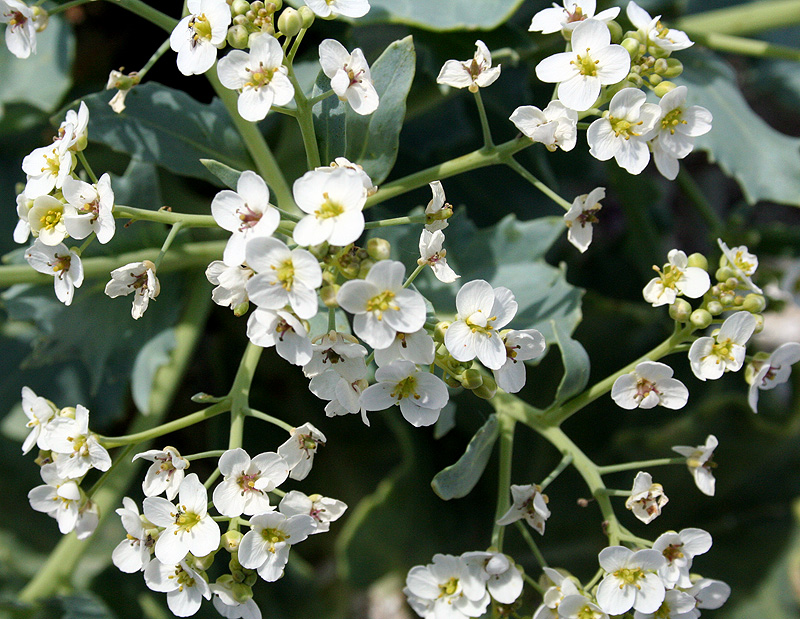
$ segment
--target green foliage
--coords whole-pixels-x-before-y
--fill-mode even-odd
[[[163,331],[151,339],[141,348],[136,356],[132,370],[131,383],[131,395],[136,406],[141,413],[146,415],[150,413],[150,396],[152,389],[154,376],[160,367],[169,362],[171,351],[176,347],[175,331],[171,328]]]
[[[398,153],[399,135],[405,118],[407,97],[414,77],[416,56],[412,39],[410,36],[391,44],[371,66],[371,74],[380,99],[380,106],[373,114],[365,116],[355,113],[346,102],[340,101],[333,95],[314,106],[314,122],[322,161],[325,165],[341,155],[361,165],[375,184],[381,183],[388,175],[394,165]],[[313,92],[314,96],[330,90],[330,79],[320,71]]]
[[[580,342],[571,338],[556,321],[550,321],[559,347],[564,368],[564,373],[556,394],[555,402],[560,403],[582,392],[588,384],[590,367],[590,360],[588,354]]]
[[[236,191],[239,177],[241,176],[242,172],[213,159],[201,159],[200,161],[206,168],[210,172],[225,186],[230,189]]]

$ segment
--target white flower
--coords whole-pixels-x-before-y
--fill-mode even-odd
[[[446,256],[446,250],[442,249],[443,242],[445,237],[442,231],[438,230],[431,232],[427,229],[423,229],[419,242],[420,257],[417,261],[418,265],[429,265],[437,279],[445,283],[451,283],[460,278],[447,263]]]
[[[278,452],[286,461],[290,469],[290,478],[299,481],[305,479],[312,467],[314,456],[318,448],[325,445],[326,439],[324,435],[309,422],[292,430],[290,438],[278,448]]]
[[[718,441],[714,435],[708,435],[705,445],[701,445],[696,447],[684,446],[673,446],[672,450],[687,458],[687,466],[694,479],[699,490],[708,496],[714,496],[715,492],[715,479],[711,471],[716,465],[713,461],[713,451],[718,445]]]
[[[555,584],[545,591],[543,597],[543,603],[534,615],[534,619],[554,618],[559,616],[557,610],[561,603],[566,597],[580,594],[579,590],[574,581],[569,577],[554,569],[547,567],[543,567],[544,574]]]
[[[126,75],[119,71],[111,69],[105,89],[108,90],[118,90],[109,102],[109,105],[115,113],[120,114],[126,109],[125,101],[126,97],[133,87],[139,83],[140,79],[138,72],[132,72]]]
[[[330,523],[339,519],[347,509],[347,505],[341,501],[316,494],[308,496],[299,491],[294,490],[287,493],[281,500],[279,506],[279,511],[288,517],[298,514],[307,514],[314,520],[315,529],[312,534],[320,533],[329,531]]]
[[[396,360],[404,360],[412,362],[418,365],[429,365],[434,362],[436,345],[432,338],[424,328],[414,333],[406,333],[398,332],[393,343],[387,348],[375,350],[375,362],[380,367],[386,365]]]
[[[75,167],[77,160],[73,153],[69,150],[69,142],[74,134],[74,128],[68,124],[64,138],[55,141],[49,145],[35,149],[23,159],[22,169],[26,174],[27,180],[24,192],[27,198],[34,199],[48,194],[54,189],[60,189],[66,179]]]
[[[426,220],[425,229],[431,232],[444,229],[449,225],[448,218],[452,215],[453,211],[452,206],[446,202],[445,194],[441,182],[437,180],[429,183],[432,193],[432,198],[427,205],[425,210]]]
[[[545,521],[550,517],[551,513],[547,506],[547,497],[541,493],[538,485],[526,484],[528,485],[511,485],[512,504],[508,511],[496,523],[500,525],[507,525],[524,518],[531,527],[543,536],[545,529]]]
[[[667,504],[668,498],[664,493],[661,484],[653,483],[651,475],[648,473],[640,471],[636,475],[630,497],[626,501],[625,505],[627,509],[631,510],[636,517],[644,523],[648,524],[655,518],[660,515],[662,507]]]
[[[430,372],[418,369],[416,365],[410,361],[398,360],[376,370],[375,375],[376,383],[363,391],[360,402],[366,411],[378,411],[387,409],[395,404],[399,405],[403,417],[415,427],[432,425],[437,421],[442,408],[447,404],[449,397],[446,385],[441,379]]]
[[[357,174],[361,180],[364,187],[367,191],[367,195],[370,196],[376,193],[378,189],[373,183],[370,177],[364,170],[362,166],[356,163],[350,161],[344,157],[336,157],[334,161],[328,166],[323,166],[315,168],[316,171],[332,172],[338,168],[346,168]]]
[[[516,108],[509,118],[521,132],[535,142],[543,143],[551,153],[560,147],[565,152],[573,149],[577,141],[577,125],[578,117],[577,112],[565,106],[561,101],[553,99],[543,111],[534,106],[521,106]]]
[[[367,350],[352,335],[337,332],[332,330],[314,341],[312,359],[302,368],[306,377],[314,377],[330,369],[335,370],[340,376],[351,381],[359,380],[365,377],[367,372],[365,361]]]
[[[687,87],[682,85],[675,88],[663,96],[659,102],[661,110],[661,118],[657,126],[658,132],[651,142],[656,165],[660,173],[668,179],[673,181],[677,176],[679,169],[678,160],[687,156],[693,149],[695,137],[708,133],[711,129],[712,115],[707,109],[699,106],[686,107]]]
[[[538,358],[546,350],[546,343],[543,335],[535,329],[526,329],[521,331],[511,330],[501,334],[503,339],[507,357],[505,362],[501,368],[492,372],[498,387],[509,393],[517,393],[524,387],[526,380],[525,364],[521,362]]]
[[[518,307],[513,294],[508,288],[502,287],[494,288],[484,280],[473,280],[462,287],[456,295],[457,317],[445,333],[444,343],[451,355],[458,361],[465,362],[477,357],[488,369],[499,370],[507,361],[507,351],[499,331],[515,316]]]
[[[205,579],[205,575],[191,568],[184,560],[166,564],[159,561],[151,561],[147,566],[144,572],[145,584],[154,591],[167,593],[167,603],[170,610],[176,617],[187,617],[195,614],[200,607],[203,599],[211,599],[211,592],[209,586]]]
[[[245,260],[245,248],[248,241],[253,238],[272,236],[280,222],[280,214],[269,203],[269,191],[263,179],[253,171],[243,171],[237,182],[237,191],[223,190],[214,197],[211,206],[212,215],[219,226],[233,233],[226,245],[223,255],[223,262],[229,266],[240,266]]]
[[[36,29],[32,10],[26,5],[18,0],[0,0],[0,23],[6,24],[5,39],[8,50],[18,58],[24,59],[36,53],[37,44],[36,37]]]
[[[60,417],[52,421],[48,429],[48,446],[52,450],[59,476],[66,479],[76,479],[82,477],[91,468],[95,468],[101,471],[107,471],[111,465],[111,460],[109,454],[100,444],[96,435],[89,431],[89,410],[79,404],[75,410],[75,418],[65,417]]]
[[[481,40],[477,40],[475,53],[472,59],[467,61],[447,60],[440,71],[436,81],[440,84],[444,84],[456,88],[467,88],[474,93],[480,88],[489,86],[499,77],[501,70],[501,65],[492,67],[492,60],[490,51]]]
[[[606,24],[595,19],[589,19],[580,23],[573,31],[571,41],[573,51],[558,53],[544,59],[536,67],[536,75],[541,81],[549,83],[558,83],[558,98],[566,107],[579,111],[588,110],[599,97],[602,85],[616,84],[626,77],[630,69],[630,55],[622,46],[610,44],[611,39],[609,30]]]
[[[65,142],[67,148],[71,151],[76,152],[84,150],[88,142],[89,109],[85,102],[81,101],[77,112],[71,109],[66,111],[65,119],[60,125],[57,134],[56,140],[60,140]]]
[[[299,248],[291,250],[280,240],[270,237],[259,237],[251,240],[247,243],[245,255],[247,264],[257,273],[246,284],[247,293],[251,301],[262,308],[274,310],[283,309],[286,305],[290,305],[295,314],[302,319],[309,319],[316,315],[318,308],[316,289],[322,285],[322,273],[318,259],[306,250]]]
[[[231,19],[230,6],[223,0],[187,0],[186,8],[190,14],[182,18],[170,35],[170,47],[177,52],[177,66],[181,73],[186,76],[204,73],[213,66],[217,56],[217,48],[224,46]]]
[[[299,221],[293,231],[294,241],[299,245],[305,247],[319,244],[325,241],[334,246],[344,246],[357,240],[364,229],[364,218],[362,210],[366,201],[367,193],[359,174],[347,168],[337,168],[331,172],[309,171],[293,183],[293,196],[299,208],[308,214]]]
[[[485,583],[486,588],[493,599],[502,604],[513,604],[521,595],[523,588],[523,579],[521,571],[507,555],[496,552],[488,552],[476,551],[463,553],[460,558],[472,569],[476,570],[480,577]]]
[[[757,322],[752,313],[741,311],[733,314],[726,319],[719,330],[714,332],[712,336],[701,337],[693,342],[689,351],[689,357],[691,368],[696,377],[704,381],[708,379],[715,380],[719,378],[727,371],[736,372],[742,367],[746,353],[746,344],[754,332]]]
[[[189,461],[182,457],[176,448],[168,446],[161,450],[150,450],[136,454],[131,461],[141,458],[153,462],[146,473],[142,486],[143,493],[149,497],[165,493],[169,500],[175,499],[185,475],[185,471],[190,465]]]
[[[361,49],[357,48],[350,54],[343,45],[334,39],[326,39],[319,45],[319,59],[324,74],[331,79],[331,87],[337,96],[342,100],[346,100],[355,112],[361,115],[369,115],[377,109],[379,104],[379,97],[372,80],[369,66]]]
[[[150,562],[155,540],[150,532],[144,526],[146,521],[140,514],[137,504],[128,497],[123,497],[123,507],[116,510],[121,519],[122,523],[127,535],[114,549],[112,553],[112,561],[116,567],[125,573],[133,573],[144,570]]]
[[[683,251],[673,249],[668,254],[668,264],[664,264],[663,271],[655,266],[653,268],[660,276],[648,282],[643,291],[644,299],[655,307],[673,303],[679,295],[691,298],[698,298],[704,295],[710,288],[710,279],[708,273],[700,267],[688,267],[688,258]]]
[[[31,227],[28,216],[29,212],[33,205],[34,201],[26,196],[24,192],[17,195],[16,199],[18,220],[13,235],[14,242],[22,244],[26,243],[31,232]]]
[[[317,15],[324,18],[333,17],[340,15],[345,17],[356,18],[362,17],[368,13],[370,9],[369,0],[305,0],[306,5]]]
[[[652,18],[649,13],[632,1],[627,4],[626,13],[632,24],[643,34],[647,37],[648,42],[668,52],[677,51],[688,48],[694,44],[683,31],[664,27],[660,21],[660,15]]]
[[[309,383],[309,390],[319,398],[328,401],[325,407],[326,416],[330,417],[351,414],[361,414],[363,422],[368,426],[370,425],[367,416],[367,410],[361,405],[361,393],[368,387],[368,382],[363,378],[352,379],[343,377],[336,369],[328,369],[314,376]]]
[[[92,535],[96,529],[99,523],[100,513],[98,505],[89,499],[88,499],[79,507],[78,516],[74,531],[78,540],[82,540],[86,539]]]
[[[135,319],[139,319],[147,309],[150,299],[155,299],[160,292],[160,284],[155,273],[155,265],[148,260],[130,263],[116,269],[110,273],[112,279],[105,285],[105,294],[112,298],[128,295],[133,292],[134,296],[131,315]]]
[[[54,246],[49,246],[43,243],[41,239],[37,239],[35,243],[25,252],[25,260],[37,271],[54,277],[54,285],[56,298],[69,307],[73,299],[74,289],[82,285],[84,277],[82,263],[79,256],[75,251],[68,248],[62,243]]]
[[[632,609],[646,613],[656,612],[665,598],[665,588],[656,571],[661,568],[665,561],[664,557],[657,551],[650,549],[639,550],[635,552],[622,546],[613,546],[603,549],[599,554],[599,564],[606,573],[597,590],[597,602],[604,611],[610,615],[620,615]]]
[[[752,365],[761,364],[754,377],[748,393],[748,402],[753,412],[757,413],[759,390],[770,390],[787,381],[791,372],[791,366],[800,360],[800,343],[794,342],[787,342],[778,347],[769,357],[762,361],[754,361]]]
[[[583,194],[575,198],[570,209],[563,217],[568,230],[568,241],[583,253],[589,246],[592,240],[593,232],[593,224],[598,223],[597,214],[602,207],[600,203],[605,197],[605,188],[597,187],[587,194]]]
[[[644,170],[650,159],[650,152],[647,142],[655,133],[658,122],[661,116],[661,108],[656,104],[645,102],[646,96],[644,92],[635,88],[624,88],[615,94],[609,105],[609,110],[603,113],[603,117],[594,121],[587,130],[587,140],[590,146],[590,154],[603,162],[614,157],[617,164],[632,174],[638,174]]]
[[[207,512],[208,502],[206,490],[195,473],[191,473],[184,478],[179,491],[179,501],[177,505],[162,497],[148,497],[144,499],[143,507],[145,517],[156,526],[165,527],[155,544],[155,556],[162,564],[173,565],[179,563],[191,552],[195,557],[204,557],[218,548],[220,540],[220,531],[218,525]]]
[[[288,517],[279,512],[263,513],[250,518],[251,530],[244,535],[239,545],[238,556],[241,565],[248,569],[256,569],[261,577],[268,582],[277,581],[283,574],[283,569],[287,562],[291,546],[304,540],[315,531],[315,521],[311,516],[304,514],[295,515]]]
[[[112,211],[114,204],[114,194],[112,189],[109,175],[105,172],[99,179],[95,186],[75,179],[70,176],[66,177],[63,184],[63,195],[67,202],[64,209],[64,221],[67,231],[72,238],[83,239],[95,231],[98,241],[102,244],[108,243],[115,234],[115,221]]]
[[[667,563],[659,571],[659,575],[665,583],[668,588],[678,587],[683,588],[691,587],[690,570],[694,557],[705,553],[711,548],[712,542],[711,534],[701,529],[695,528],[687,528],[679,532],[669,531],[658,537],[653,544],[652,548],[662,553]]]
[[[660,607],[651,613],[646,613],[635,610],[634,619],[694,619],[697,615],[695,609],[695,599],[690,595],[677,589],[673,589],[666,592],[665,598]]]
[[[354,315],[353,328],[356,334],[374,349],[386,348],[394,342],[397,332],[414,333],[421,329],[425,322],[426,314],[424,298],[417,292],[402,287],[406,269],[401,262],[384,260],[377,263],[372,267],[364,280],[353,280],[345,282],[338,291],[337,300],[342,309]]]
[[[763,291],[753,283],[751,277],[755,272],[758,266],[758,257],[749,252],[747,246],[742,246],[730,248],[720,239],[717,239],[718,244],[723,253],[724,259],[720,259],[720,266],[724,267],[728,267],[734,270],[737,277],[743,286],[758,294],[763,294]]]
[[[251,459],[244,449],[239,448],[225,451],[219,461],[219,469],[224,479],[216,487],[213,493],[213,504],[220,514],[231,517],[237,517],[243,514],[252,515],[274,510],[270,503],[268,493],[285,481],[289,473],[289,468],[283,457],[274,452],[261,453]]]
[[[712,579],[702,578],[694,583],[694,585],[686,591],[696,599],[696,608],[709,609],[718,609],[726,602],[731,592],[730,586],[721,581]]]
[[[49,449],[49,445],[46,441],[46,434],[49,423],[57,413],[55,405],[44,397],[38,396],[29,387],[25,386],[21,389],[22,409],[28,419],[26,427],[31,429],[22,446],[22,454],[27,454],[36,444],[41,449]]]
[[[277,354],[294,365],[304,366],[312,359],[312,346],[306,328],[294,314],[281,310],[271,310],[258,307],[250,316],[247,325],[247,336],[253,344],[266,348],[275,346]]]
[[[645,361],[637,365],[633,372],[620,376],[612,385],[611,396],[617,405],[624,409],[631,410],[635,408],[649,409],[659,405],[676,410],[682,408],[688,400],[688,390],[682,382],[673,378],[673,370],[667,365],[659,362]]]
[[[538,31],[545,35],[561,31],[572,31],[583,21],[587,19],[593,19],[607,22],[616,18],[620,9],[617,7],[613,7],[596,14],[596,0],[563,0],[563,8],[554,3],[552,7],[541,10],[534,16],[528,31]]]
[[[239,307],[249,301],[246,289],[247,282],[255,273],[247,266],[228,266],[222,261],[217,260],[210,263],[205,272],[207,278],[210,283],[216,286],[212,292],[212,300],[219,305],[229,307],[235,311]]]
[[[64,219],[64,204],[59,200],[48,195],[43,195],[34,199],[27,216],[32,234],[48,246],[58,246],[67,236],[67,231]]]
[[[273,105],[285,105],[294,98],[294,88],[288,76],[288,69],[283,64],[284,56],[280,43],[270,34],[262,34],[254,37],[249,53],[239,50],[233,50],[219,61],[217,69],[220,81],[226,88],[240,92],[237,105],[238,112],[243,119],[253,122],[263,120]]]
[[[476,570],[470,568],[462,558],[450,555],[436,554],[428,566],[415,566],[410,569],[406,581],[406,587],[403,591],[406,595],[411,606],[419,616],[428,619],[460,619],[464,617],[482,617],[491,600],[484,583]]]
[[[558,607],[558,617],[565,619],[608,619],[608,614],[603,611],[599,606],[583,595],[577,594],[566,596]]]
[[[42,465],[40,473],[45,484],[35,487],[29,491],[28,496],[31,507],[36,511],[45,513],[57,520],[60,532],[65,535],[75,529],[79,516],[79,509],[82,498],[81,490],[75,480],[67,480],[58,474],[54,463]]]

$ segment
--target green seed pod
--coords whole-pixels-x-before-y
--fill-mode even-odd
[[[231,553],[238,551],[240,542],[243,536],[242,533],[236,530],[229,530],[221,536],[221,547]]]
[[[464,388],[472,390],[476,389],[483,385],[483,378],[479,370],[473,369],[468,369],[461,375],[461,384]]]
[[[708,269],[708,263],[707,259],[703,254],[699,253],[692,253],[688,258],[688,266],[700,268],[707,271]]]
[[[391,243],[385,239],[379,238],[372,238],[368,240],[366,249],[370,258],[376,261],[389,259],[391,255]]]
[[[245,49],[248,45],[250,33],[244,25],[235,24],[228,29],[226,40],[230,46],[236,49]]]
[[[754,293],[749,293],[744,299],[742,306],[743,310],[753,313],[760,313],[766,308],[766,301],[763,295],[761,295]]]
[[[672,58],[667,58],[666,61],[667,65],[667,69],[663,74],[664,77],[669,79],[677,77],[682,74],[684,66],[680,60]]]
[[[692,307],[686,300],[679,298],[674,303],[669,306],[669,315],[675,321],[683,323],[688,321],[692,312]]]
[[[303,23],[302,19],[297,10],[288,6],[281,14],[277,23],[279,31],[287,37],[292,37],[297,35],[302,28]]]
[[[690,317],[690,321],[693,326],[699,329],[704,329],[708,327],[712,322],[713,318],[710,312],[706,310],[702,309],[697,309],[692,312]]]
[[[251,8],[250,3],[246,0],[234,0],[231,4],[231,11],[233,16],[242,16],[246,14]]]
[[[472,391],[475,395],[483,399],[489,400],[495,396],[497,389],[497,385],[493,378],[489,376],[485,376],[483,379],[483,384],[478,388]]]
[[[304,5],[298,9],[299,14],[302,19],[302,24],[304,29],[307,29],[311,27],[315,19],[315,14],[308,6]]]
[[[718,301],[712,301],[708,303],[707,308],[708,312],[713,316],[721,314],[724,310],[723,305]]]
[[[654,91],[656,95],[660,98],[669,92],[676,88],[676,84],[670,81],[663,81],[655,87]]]

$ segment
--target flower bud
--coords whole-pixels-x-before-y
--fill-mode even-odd
[[[193,561],[193,567],[197,570],[201,571],[205,571],[210,568],[213,563],[215,556],[217,551],[214,551],[203,557],[195,557]]]
[[[244,570],[245,574],[246,574],[245,578],[243,582],[246,585],[251,587],[255,585],[258,580],[258,573],[254,570]]]
[[[698,329],[706,329],[712,322],[713,318],[711,313],[704,309],[698,309],[691,312],[690,321],[693,326]]]
[[[324,305],[329,308],[338,308],[337,294],[340,286],[336,285],[328,285],[322,287],[320,290],[320,297]]]
[[[724,285],[728,290],[733,291],[739,286],[739,281],[737,277],[731,277],[724,281]]]
[[[760,313],[766,308],[766,301],[763,295],[761,295],[754,293],[749,293],[744,299],[742,306],[743,310],[753,313]]]
[[[692,253],[688,258],[688,266],[700,268],[707,271],[708,267],[708,263],[707,259],[703,254],[699,253]]]
[[[671,58],[666,58],[667,68],[662,75],[666,78],[672,78],[677,77],[682,74],[683,70],[683,65],[681,61],[677,59]]]
[[[245,49],[249,41],[250,34],[244,25],[235,24],[228,29],[226,39],[228,44],[235,49]]]
[[[239,545],[243,536],[242,533],[236,530],[229,530],[221,536],[221,547],[231,553],[238,551]]]
[[[717,301],[712,301],[708,303],[707,308],[708,312],[713,316],[721,314],[724,310],[724,309],[721,303]]]
[[[617,44],[622,40],[623,36],[623,32],[622,28],[618,22],[611,20],[605,23],[608,27],[611,35],[611,39],[612,43]]]
[[[464,372],[461,377],[461,385],[465,388],[471,390],[477,389],[479,387],[483,384],[483,378],[479,370],[470,368]]]
[[[251,3],[251,9],[256,13],[265,8],[265,3],[261,0],[255,0],[255,1]]]
[[[37,32],[41,32],[45,30],[49,22],[49,14],[46,10],[39,6],[31,6],[32,18],[34,27]]]
[[[450,374],[445,374],[443,378],[446,385],[452,388],[457,388],[461,387],[461,383],[459,379],[455,377]]]
[[[763,315],[759,314],[752,314],[756,319],[756,326],[754,332],[756,334],[761,332],[764,328],[764,320]]]
[[[744,297],[740,295],[736,295],[734,298],[733,305],[740,308],[744,303]]]
[[[298,11],[288,6],[281,14],[278,20],[278,28],[282,34],[288,37],[296,36],[302,28],[303,24],[303,20]]]
[[[257,14],[255,10],[252,9],[248,11],[244,15],[248,22],[254,22],[257,18]]]
[[[244,15],[251,9],[250,3],[246,0],[234,0],[231,4],[231,12],[233,16],[237,16]]]
[[[719,296],[719,300],[724,306],[728,306],[733,305],[734,300],[735,296],[732,292],[725,292]]]
[[[375,263],[373,260],[365,259],[360,262],[360,266],[358,274],[358,279],[364,279],[367,275]]]
[[[307,29],[311,27],[315,19],[315,14],[308,6],[304,5],[297,10],[299,14],[302,19],[302,28]]]
[[[368,240],[366,249],[370,258],[376,261],[389,259],[391,255],[391,243],[385,239],[379,238],[372,238]]]
[[[451,324],[451,323],[447,321],[443,321],[436,324],[432,335],[435,342],[440,344],[444,342],[445,333]]]
[[[249,301],[245,301],[234,308],[233,312],[236,317],[240,317],[247,313],[249,309]]]
[[[624,85],[617,92],[623,88],[632,87],[637,88],[641,88],[644,82],[642,78],[639,74],[635,72],[631,72],[623,83]]]
[[[663,81],[657,85],[654,90],[655,94],[660,98],[667,94],[669,92],[676,88],[676,84],[670,81]]]
[[[669,314],[672,319],[678,322],[687,322],[692,314],[692,308],[689,302],[684,299],[679,298],[669,306]]]
[[[472,391],[475,395],[483,399],[489,400],[495,396],[497,389],[496,383],[492,377],[488,376],[484,376],[482,385]]]
[[[732,277],[736,277],[735,271],[731,268],[727,266],[727,260],[723,266],[721,258],[721,266],[715,273],[716,280],[723,283]]]
[[[655,45],[649,45],[647,48],[647,53],[651,56],[657,59],[660,58],[667,58],[671,52],[665,50],[659,46]]]
[[[231,592],[234,599],[240,604],[244,604],[253,597],[253,593],[251,587],[243,583],[234,583],[231,588]]]
[[[668,66],[667,59],[659,58],[654,62],[653,69],[658,75],[663,76],[666,71],[668,70]]]
[[[54,462],[51,450],[39,450],[38,455],[34,462],[41,467],[45,465],[45,464],[49,464]]]
[[[660,75],[656,74],[651,74],[648,78],[649,83],[654,86],[656,86],[661,83],[663,79]]]
[[[622,40],[621,46],[626,49],[633,60],[637,59],[641,54],[641,50],[640,52],[641,45],[640,41],[631,37],[629,37]]]

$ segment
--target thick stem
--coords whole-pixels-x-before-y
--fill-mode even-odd
[[[492,138],[487,116],[480,92],[480,89],[475,89],[474,95],[479,114],[484,144],[484,149],[491,152],[495,146]]]
[[[761,58],[774,58],[790,60],[796,62],[800,61],[800,49],[770,43],[765,41],[712,32],[708,33],[694,32],[690,35],[694,41],[717,51]]]
[[[146,209],[142,209],[118,204],[113,207],[114,217],[120,219],[130,219],[131,222],[140,221],[150,221],[170,225],[181,223],[185,228],[196,227],[219,227],[217,223],[211,215],[205,215],[178,213],[172,211],[167,207],[163,207],[155,211]]]
[[[498,553],[502,551],[506,526],[495,524],[509,509],[510,505],[509,495],[511,482],[511,474],[513,450],[514,431],[516,422],[514,418],[508,415],[498,414],[499,428],[499,463],[497,499],[491,545],[497,548]]]
[[[109,2],[134,13],[161,28],[167,32],[171,32],[176,26],[179,20],[173,18],[153,8],[141,0],[106,0]]]
[[[426,215],[421,215],[419,216],[407,216],[375,221],[367,222],[365,225],[365,229],[372,229],[392,226],[414,224],[422,224],[426,223]]]
[[[307,165],[310,170],[320,166],[321,162],[315,131],[312,106],[306,97],[295,75],[291,63],[288,63],[288,70],[289,77],[295,90],[295,101],[297,109],[296,117],[301,133],[306,154]]]
[[[243,355],[233,384],[229,393],[231,400],[231,422],[228,449],[236,449],[242,446],[245,419],[249,411],[249,393],[252,382],[263,348],[248,341],[247,347]]]
[[[675,25],[694,38],[699,34],[710,32],[733,35],[744,35],[753,34],[773,29],[794,25],[800,23],[800,4],[795,0],[767,0],[758,2],[752,2],[744,4],[682,17]]]

